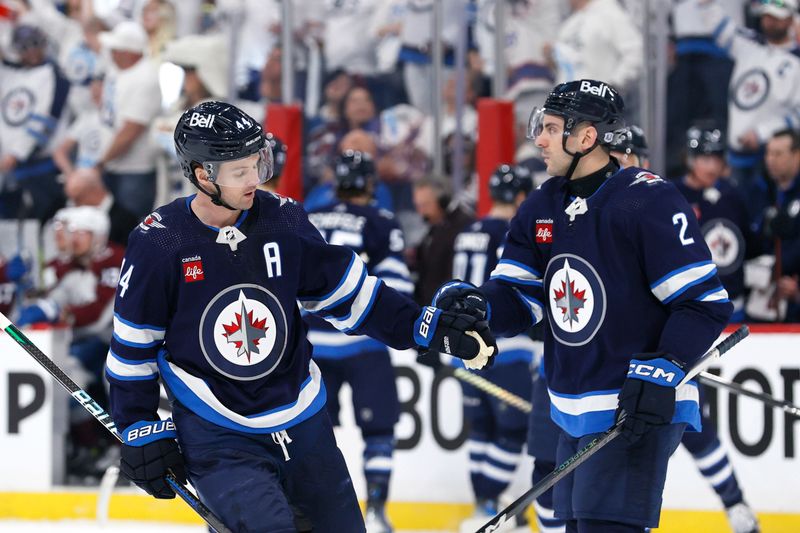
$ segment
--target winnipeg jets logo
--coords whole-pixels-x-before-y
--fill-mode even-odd
[[[565,278],[561,283],[561,289],[554,289],[555,304],[562,312],[562,322],[570,322],[570,328],[573,322],[577,324],[579,321],[578,314],[583,309],[587,300],[584,296],[587,289],[579,290],[575,288],[575,281],[570,279],[569,263],[565,261]]]
[[[654,174],[647,172],[641,172],[636,175],[634,180],[630,184],[629,186],[633,186],[640,183],[651,185],[658,183],[664,183],[663,178]]]
[[[562,254],[552,258],[545,273],[545,280],[551,328],[556,339],[564,345],[579,346],[588,343],[595,335],[603,321],[606,309],[606,294],[602,281],[594,268],[585,259],[573,254]]]
[[[201,349],[209,364],[220,373],[233,379],[242,380],[257,379],[271,373],[281,360],[287,343],[287,326],[285,314],[280,303],[275,296],[263,287],[249,284],[241,284],[226,289],[217,295],[206,308],[200,322]]]
[[[739,269],[744,259],[745,244],[743,235],[737,226],[727,219],[717,218],[709,221],[702,226],[701,231],[712,255],[712,260],[718,268],[719,274],[723,275],[731,273]]]
[[[228,343],[233,343],[237,349],[236,354],[237,357],[245,356],[248,363],[251,363],[251,354],[260,354],[259,342],[266,338],[266,331],[270,328],[266,324],[267,318],[260,319],[254,318],[252,309],[248,311],[245,301],[241,301],[241,307],[240,312],[235,314],[235,322],[228,324],[223,323],[224,333]]]

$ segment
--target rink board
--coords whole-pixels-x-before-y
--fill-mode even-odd
[[[459,384],[451,375],[434,376],[431,370],[415,364],[413,352],[393,352],[403,412],[397,428],[398,448],[392,481],[390,513],[398,529],[450,529],[471,512],[464,425],[461,414]],[[727,446],[746,497],[762,519],[765,531],[800,531],[800,481],[797,455],[800,451],[798,423],[775,410],[765,410],[758,402],[712,391],[712,403],[721,439]],[[61,492],[57,487],[47,492],[53,481],[42,474],[42,456],[47,457],[48,450],[16,446],[10,454],[4,440],[0,440],[0,518],[58,519],[63,518],[93,518],[97,494],[91,491]],[[800,328],[762,326],[713,368],[723,376],[800,404]],[[718,500],[694,466],[688,454],[680,448],[671,462],[666,491],[662,531],[725,531],[725,520]],[[192,512],[180,501],[162,502],[128,491],[121,491],[112,498],[110,518],[197,522]],[[363,447],[350,410],[343,409],[342,424],[336,434],[352,472],[358,494],[363,497],[360,455]],[[16,438],[24,438],[30,430],[32,442],[40,443],[47,429],[20,422]],[[0,366],[0,397],[7,401],[8,366]],[[521,472],[512,492],[517,494],[527,488],[527,472]],[[39,477],[36,488],[24,488],[21,481]],[[0,335],[0,353],[8,357],[7,339]],[[2,415],[0,430],[8,432],[7,415]],[[343,390],[342,405],[348,405],[349,390]]]

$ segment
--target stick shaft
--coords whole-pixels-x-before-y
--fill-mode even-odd
[[[523,512],[536,498],[544,493],[619,435],[622,428],[622,419],[607,431],[596,437],[574,455],[561,464],[553,471],[502,511],[478,530],[477,533],[491,533],[499,530],[502,525],[515,516]],[[742,326],[710,350],[702,357],[688,370],[678,386],[683,385],[706,368],[713,362],[739,342],[749,334],[749,327]]]
[[[64,388],[118,440],[122,443],[122,439],[110,415],[87,393],[83,390],[46,355],[19,330],[4,314],[0,313],[0,328],[13,338],[17,344],[21,347],[30,355]],[[192,507],[205,522],[219,533],[231,533],[229,529],[192,493],[171,474],[167,474],[166,478],[169,484],[178,495]]]
[[[486,393],[491,395],[512,406],[525,413],[530,413],[532,410],[532,404],[519,396],[497,385],[491,381],[477,374],[470,372],[463,368],[454,368],[454,375],[459,379]]]
[[[778,408],[788,413],[796,416],[800,416],[800,407],[762,392],[753,391],[740,384],[726,380],[718,376],[707,372],[703,372],[699,376],[698,380],[703,383],[717,388],[721,388],[729,390],[734,393],[756,399],[772,407]]]

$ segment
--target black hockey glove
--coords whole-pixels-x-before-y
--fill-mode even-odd
[[[676,396],[675,389],[685,375],[681,362],[665,353],[647,353],[638,355],[630,363],[628,374],[618,397],[618,406],[615,419],[619,420],[624,416],[621,436],[630,444],[634,444],[653,426],[671,424],[675,412]]]
[[[480,369],[487,365],[497,352],[496,342],[492,335],[487,322],[467,314],[458,314],[428,306],[423,308],[414,325],[414,338],[418,345],[425,349],[433,350],[463,359],[466,367],[470,369]]]
[[[491,316],[489,303],[477,287],[469,283],[457,280],[453,280],[442,285],[435,294],[431,305],[445,311],[468,314],[480,319],[488,322]]]
[[[418,351],[417,362],[432,369],[436,373],[444,366],[441,360],[440,352],[433,350],[428,350],[421,347]]]
[[[180,483],[186,484],[186,474],[183,459],[177,445],[175,427],[171,419],[162,421],[144,421],[135,423],[126,429],[122,436],[123,440],[120,468],[124,475],[149,494],[159,499],[171,499],[176,496],[164,477],[170,471]]]

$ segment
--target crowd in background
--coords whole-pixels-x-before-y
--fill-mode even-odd
[[[490,0],[443,0],[444,77],[440,128],[434,127],[431,55],[431,0],[294,0],[293,57],[286,58],[280,45],[281,2],[269,0],[122,0],[114,3],[85,0],[2,0],[0,8],[0,219],[37,219],[43,236],[56,242],[53,251],[22,250],[0,257],[0,309],[22,326],[38,322],[64,322],[74,327],[70,352],[87,387],[102,396],[101,373],[111,329],[114,290],[126,279],[119,265],[129,232],[137,225],[158,225],[154,207],[194,192],[175,159],[172,132],[182,111],[208,99],[233,101],[269,127],[266,104],[283,102],[282,62],[292,61],[295,93],[290,99],[304,108],[302,181],[308,210],[332,200],[335,157],[349,149],[371,155],[377,172],[376,203],[394,212],[406,236],[405,258],[416,280],[415,298],[428,305],[434,290],[451,276],[453,239],[473,219],[476,200],[477,99],[489,95],[494,66],[494,2]],[[667,165],[651,170],[697,193],[695,202],[717,204],[721,195],[732,195],[744,214],[737,234],[716,233],[719,255],[738,245],[732,266],[745,275],[738,312],[743,321],[800,322],[800,177],[800,35],[796,0],[677,0],[672,2],[667,101]],[[507,0],[504,98],[514,101],[515,163],[529,167],[540,184],[544,166],[525,134],[528,116],[556,82],[590,77],[612,83],[625,97],[630,121],[636,123],[645,58],[641,2],[613,0]],[[91,443],[92,423],[77,416],[71,432]],[[466,178],[454,195],[451,175],[458,156]],[[435,145],[444,152],[444,175],[432,175]],[[78,477],[83,459],[77,449],[70,460]],[[464,78],[456,76],[456,57],[465,57]],[[97,456],[84,461],[95,470]]]

